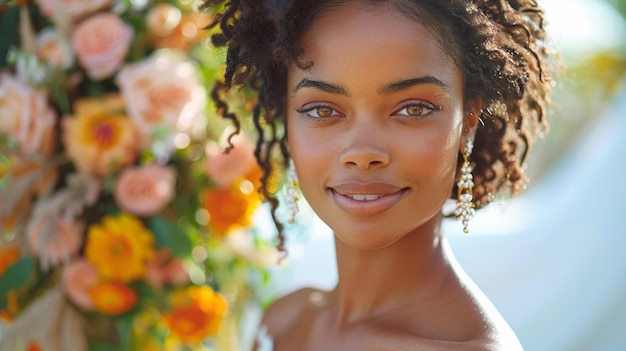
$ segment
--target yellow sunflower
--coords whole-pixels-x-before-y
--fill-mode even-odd
[[[85,256],[98,270],[103,279],[128,282],[144,278],[146,274],[146,264],[154,255],[154,236],[143,224],[138,218],[126,213],[121,213],[116,216],[105,216],[100,224],[95,224],[89,227],[87,235],[87,241],[85,249]]]

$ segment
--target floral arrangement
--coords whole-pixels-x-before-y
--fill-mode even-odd
[[[203,349],[237,350],[239,322],[247,304],[264,298],[258,291],[269,280],[269,267],[277,261],[277,251],[252,217],[267,215],[257,190],[261,172],[253,157],[253,144],[241,133],[229,141],[236,146],[229,154],[223,152],[231,133],[225,122],[212,115],[207,86],[216,74],[220,55],[207,46],[209,15],[195,12],[193,1],[107,0],[23,0],[0,4],[0,267],[0,327],[0,350],[190,350]]]

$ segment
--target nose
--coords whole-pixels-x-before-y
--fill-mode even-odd
[[[347,142],[340,155],[340,161],[344,166],[353,167],[358,167],[359,169],[366,170],[372,168],[387,166],[391,160],[391,155],[387,146],[384,142],[382,135],[382,131],[374,128],[358,128],[358,131],[354,130],[345,135]]]

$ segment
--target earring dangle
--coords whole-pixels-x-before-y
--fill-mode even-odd
[[[288,219],[288,223],[292,224],[295,222],[295,218],[299,210],[298,204],[299,198],[299,183],[295,169],[294,161],[290,159],[288,168],[287,173],[287,179],[288,183],[286,187],[286,201],[287,211],[289,215]]]
[[[472,171],[469,159],[471,155],[473,147],[473,141],[467,140],[466,148],[463,154],[463,164],[461,168],[461,178],[457,184],[458,190],[458,196],[455,214],[457,219],[461,219],[463,226],[463,233],[469,233],[468,225],[470,220],[474,215],[473,192],[473,188],[474,184],[473,180]]]

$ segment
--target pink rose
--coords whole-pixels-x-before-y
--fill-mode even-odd
[[[93,303],[89,293],[90,289],[99,283],[100,279],[98,271],[96,267],[88,261],[84,259],[79,259],[66,266],[63,271],[63,285],[65,293],[73,303],[86,310],[93,310]]]
[[[189,280],[189,275],[182,265],[181,261],[173,257],[172,256],[168,249],[161,249],[147,265],[147,279],[150,284],[155,287],[160,288],[165,284],[181,285],[186,284]]]
[[[46,29],[39,33],[37,40],[37,55],[42,61],[47,62],[52,66],[58,68],[62,68],[64,69],[70,67],[73,63],[74,59],[71,45],[68,39],[59,32],[52,29]]]
[[[253,153],[255,147],[251,141],[242,134],[237,134],[231,141],[235,147],[226,155],[219,146],[215,144],[207,146],[207,152],[206,171],[219,187],[225,187],[230,185],[239,177],[246,175],[256,164],[256,160]],[[221,144],[225,144],[226,137],[231,134],[228,129],[221,138],[224,140]]]
[[[48,154],[52,152],[55,137],[54,128],[56,121],[56,113],[48,106],[47,96],[43,91],[35,89],[8,74],[0,74],[0,133],[8,135],[17,141],[22,153],[39,153]]]
[[[150,216],[162,211],[173,198],[175,194],[174,189],[176,181],[176,172],[173,168],[156,164],[152,164],[147,166],[133,167],[129,167],[123,170],[119,176],[114,187],[114,196],[117,204],[124,210],[139,216]]]
[[[128,51],[133,34],[131,27],[127,25],[121,20],[119,16],[113,13],[101,13],[93,16],[87,19],[76,26],[72,35],[72,46],[80,63],[87,71],[88,76],[92,79],[98,80],[110,77],[122,64]]]
[[[143,140],[149,142],[155,130],[160,127],[166,127],[171,133],[190,129],[196,120],[203,120],[204,112],[206,105],[206,94],[204,86],[198,81],[199,74],[194,65],[182,52],[165,49],[161,49],[145,60],[132,64],[127,65],[116,75],[116,82],[120,88],[121,93],[126,102],[130,116],[139,127],[143,136],[147,138]]]
[[[36,0],[36,2],[45,16],[50,17],[57,11],[70,16],[75,19],[79,18],[104,8],[112,4],[114,0]]]

